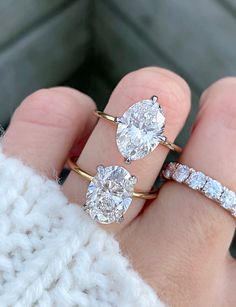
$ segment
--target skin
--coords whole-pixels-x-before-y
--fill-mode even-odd
[[[236,306],[235,284],[236,280],[236,265],[228,251],[235,228],[235,220],[227,212],[205,197],[181,184],[170,182],[163,186],[156,200],[146,203],[142,200],[135,199],[125,216],[124,223],[104,226],[106,230],[112,232],[119,241],[124,254],[129,257],[134,267],[146,281],[155,289],[162,300],[172,306]],[[115,128],[108,122],[101,120],[97,123],[97,118],[91,114],[96,107],[91,98],[74,89],[58,87],[38,91],[27,97],[15,112],[3,141],[3,148],[6,153],[20,158],[39,172],[54,179],[60,174],[70,150],[79,155],[78,164],[93,175],[97,165],[124,165],[115,143]],[[183,163],[202,171],[220,181],[231,189],[236,190],[236,155],[233,149],[236,148],[236,78],[224,78],[211,85],[203,94],[200,100],[199,111],[189,139],[179,159]],[[120,115],[135,102],[156,94],[165,112],[167,120],[165,134],[173,142],[184,124],[190,108],[190,91],[186,82],[174,73],[164,69],[153,67],[148,67],[128,74],[120,82],[111,95],[105,111],[114,115]],[[149,190],[162,167],[168,151],[164,146],[159,146],[156,150],[143,159],[124,166],[138,177],[137,190]],[[67,197],[73,202],[83,205],[88,182],[71,172],[62,188]]]

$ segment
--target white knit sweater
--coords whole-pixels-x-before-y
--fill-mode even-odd
[[[164,306],[157,297],[153,290],[146,284],[132,268],[127,259],[122,256],[117,242],[107,233],[98,227],[83,211],[78,205],[69,203],[62,193],[58,184],[37,174],[31,169],[23,164],[17,159],[6,157],[0,149],[0,306],[20,306],[24,307],[31,306],[68,306],[105,307],[110,306],[129,307],[141,307]]]

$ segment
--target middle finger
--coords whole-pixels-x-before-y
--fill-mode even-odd
[[[164,111],[166,119],[166,124],[164,134],[172,141],[174,140],[182,127],[188,114],[190,103],[190,92],[188,87],[183,79],[171,72],[159,68],[149,67],[131,73],[125,76],[118,85],[112,94],[107,106],[105,112],[114,116],[121,116],[131,105],[140,100],[149,98],[154,95],[158,95],[158,100]],[[96,167],[101,164],[105,166],[114,165],[118,165],[122,166],[139,179],[136,185],[136,190],[146,191],[150,190],[160,170],[168,152],[165,146],[160,146],[142,160],[133,161],[130,165],[124,164],[123,158],[117,148],[115,141],[115,127],[110,123],[100,119],[83,150],[77,162],[81,168],[93,175],[96,173]],[[71,173],[65,183],[63,189],[70,200],[81,204],[85,203],[85,197],[88,183],[75,173]],[[125,221],[121,224],[114,224],[108,227],[113,231],[120,229],[129,223],[140,211],[144,203],[142,199],[135,199],[125,216]]]

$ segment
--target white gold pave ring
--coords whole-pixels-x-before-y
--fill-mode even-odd
[[[208,198],[213,200],[219,204],[223,208],[227,210],[232,216],[236,217],[236,193],[224,186],[218,181],[210,177],[199,171],[194,170],[194,169],[180,163],[176,162],[170,162],[163,171],[162,174],[165,179],[173,180],[179,183],[183,183],[192,189],[200,192]]]
[[[133,197],[144,199],[153,199],[157,197],[157,191],[141,192],[134,191],[134,187],[137,182],[137,178],[129,173],[126,169],[120,166],[107,166],[107,167],[100,165],[97,168],[97,172],[95,176],[93,176],[83,170],[75,163],[75,159],[68,159],[67,162],[71,170],[72,170],[84,178],[90,181],[86,196],[86,202],[83,209],[89,214],[92,219],[102,224],[119,223],[123,221],[125,212],[126,212],[131,204]]]
[[[182,149],[168,140],[166,136],[163,135],[165,124],[165,116],[156,96],[153,96],[149,99],[142,100],[134,104],[120,117],[116,117],[100,111],[95,111],[95,114],[100,117],[117,124],[116,142],[119,151],[124,158],[126,163],[130,163],[134,160],[142,159],[156,148],[160,144],[161,144],[176,152],[181,152]]]

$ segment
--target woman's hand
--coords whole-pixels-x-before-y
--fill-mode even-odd
[[[236,280],[236,265],[228,251],[235,228],[235,221],[227,212],[208,199],[183,185],[171,182],[162,187],[157,199],[146,204],[143,200],[134,200],[126,215],[123,223],[103,227],[114,233],[125,255],[129,257],[134,267],[146,281],[155,289],[162,300],[171,306],[236,306],[235,284]],[[91,98],[75,90],[63,87],[40,90],[28,97],[16,111],[3,140],[3,148],[6,153],[20,158],[39,172],[56,179],[60,173],[72,147],[74,152],[80,154],[78,162],[83,169],[94,175],[97,165],[123,165],[123,159],[117,150],[115,142],[115,131],[109,123],[100,120],[96,126],[96,117],[92,114],[96,107]],[[190,138],[179,160],[217,179],[230,188],[236,191],[236,78],[226,78],[217,82],[204,92],[201,99],[199,111]],[[185,81],[172,72],[159,68],[149,67],[131,73],[124,77],[113,92],[105,111],[112,114],[121,114],[135,102],[156,94],[165,112],[167,120],[165,133],[170,140],[174,140],[183,126],[190,108],[190,91]],[[161,169],[168,152],[165,147],[160,146],[144,159],[125,166],[130,172],[138,177],[137,189],[149,191]],[[69,199],[80,204],[84,203],[88,183],[75,174],[71,173],[62,188]]]

